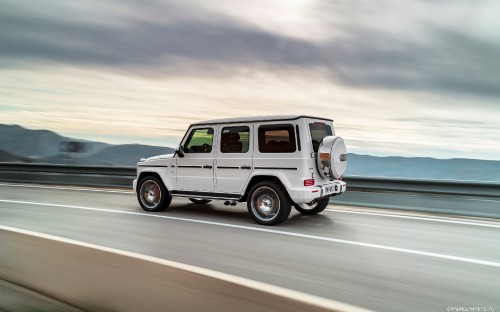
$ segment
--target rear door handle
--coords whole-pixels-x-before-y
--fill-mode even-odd
[[[251,169],[251,166],[244,165],[239,168],[241,169]]]
[[[203,168],[207,169],[211,169],[213,167],[210,165],[204,165]]]

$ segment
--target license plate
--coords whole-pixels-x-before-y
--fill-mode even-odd
[[[331,194],[335,192],[335,185],[328,185],[324,186],[324,194],[322,195],[326,195]]]

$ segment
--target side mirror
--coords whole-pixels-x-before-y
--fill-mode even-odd
[[[179,147],[175,149],[175,154],[177,154],[180,158],[184,157],[184,149],[182,145],[179,146]]]

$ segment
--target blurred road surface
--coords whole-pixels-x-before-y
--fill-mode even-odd
[[[491,308],[500,312],[500,221],[492,219],[477,219],[372,208],[364,208],[334,204],[318,216],[303,216],[294,212],[284,224],[272,228],[256,225],[247,213],[245,203],[230,208],[217,201],[206,205],[196,205],[184,199],[174,199],[169,210],[161,213],[148,213],[141,210],[132,192],[89,189],[0,184],[0,225],[15,227],[194,265],[328,298],[379,311],[448,311],[452,308]],[[500,201],[469,198],[423,195],[413,198],[409,194],[406,202],[425,200],[426,205],[446,203],[472,209],[481,204],[500,208]]]

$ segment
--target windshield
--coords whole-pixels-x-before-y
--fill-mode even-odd
[[[312,141],[314,152],[317,152],[321,141],[324,137],[332,135],[332,131],[331,126],[321,122],[316,122],[314,123],[310,123],[309,125]]]

